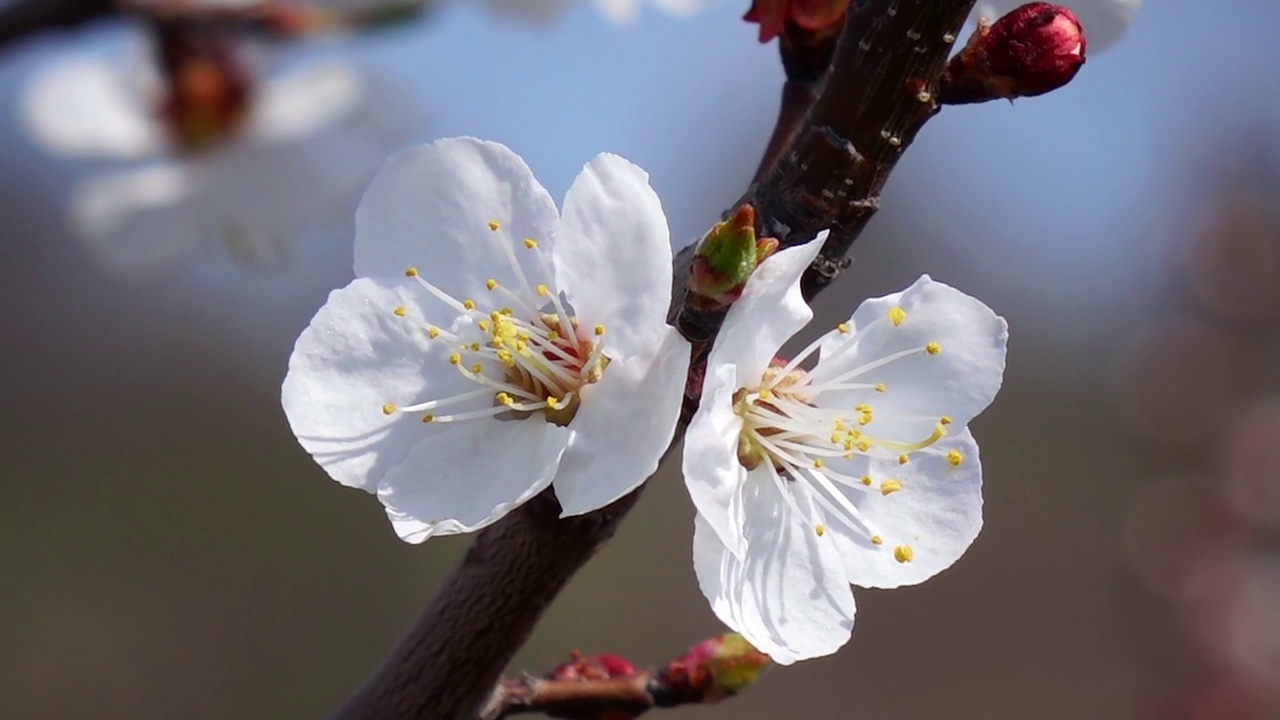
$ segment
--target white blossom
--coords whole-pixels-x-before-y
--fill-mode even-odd
[[[689,359],[689,345],[665,322],[672,277],[668,225],[645,172],[620,157],[603,153],[585,167],[567,193],[561,213],[520,157],[503,145],[457,137],[393,154],[369,188],[356,214],[355,281],[333,292],[297,342],[283,387],[283,407],[300,442],[337,482],[378,494],[399,536],[410,542],[483,528],[552,484],[565,516],[600,508],[636,488],[653,472],[675,431]]]
[[[822,244],[822,236],[806,245],[787,249],[766,260],[750,279],[741,299],[732,306],[708,360],[700,407],[685,438],[684,475],[697,509],[693,559],[700,585],[719,618],[780,664],[832,653],[849,639],[856,607],[849,586],[890,588],[922,582],[953,564],[975,539],[982,524],[981,472],[977,446],[965,425],[993,400],[1002,380],[1007,332],[1006,323],[980,302],[926,276],[901,293],[865,301],[850,318],[786,363],[773,360],[783,343],[809,322],[813,314],[801,297],[798,280]],[[816,351],[817,362],[803,369]]]
[[[252,265],[269,265],[279,260],[289,243],[301,235],[339,223],[348,216],[365,185],[389,152],[412,136],[420,115],[403,88],[347,59],[319,58],[296,62],[263,76],[253,91],[248,117],[240,133],[215,146],[191,154],[179,148],[157,110],[161,87],[152,59],[138,36],[57,58],[37,71],[26,87],[18,109],[23,125],[36,144],[54,157],[94,162],[70,190],[69,222],[95,258],[112,272],[133,273],[160,265],[212,243]]]

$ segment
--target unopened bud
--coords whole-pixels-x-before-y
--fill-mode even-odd
[[[546,677],[552,680],[603,680],[636,676],[638,671],[631,663],[618,655],[606,654],[584,655],[574,651],[570,660],[555,667]]]
[[[729,305],[741,295],[747,281],[758,265],[778,248],[778,241],[773,238],[756,238],[754,208],[749,203],[741,205],[731,218],[714,226],[700,242],[690,269],[689,290],[692,295],[701,299],[701,305],[708,310]]]
[[[769,657],[756,649],[738,633],[727,633],[696,644],[682,657],[671,662],[662,673],[668,687],[676,691],[685,702],[714,703],[736,694],[755,682],[772,663]]]
[[[851,0],[754,0],[750,9],[744,16],[745,21],[759,23],[759,42],[765,43],[782,33],[789,21],[804,31],[819,32],[837,29],[842,22]]]
[[[947,104],[977,103],[999,98],[1013,99],[1040,95],[1061,87],[1072,80],[1086,59],[1086,39],[1080,23],[1070,10],[1050,3],[1034,2],[1019,7],[990,25],[984,17],[965,46],[950,62],[942,84],[942,103]]]

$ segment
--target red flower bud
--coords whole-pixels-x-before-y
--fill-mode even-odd
[[[787,23],[791,22],[805,30],[815,32],[833,27],[841,23],[851,0],[753,0],[752,7],[744,16],[744,20],[760,24],[759,39],[761,43],[767,42],[782,33]]]
[[[942,101],[948,104],[974,103],[999,98],[1011,99],[1041,95],[1065,85],[1074,77],[1086,59],[1086,39],[1080,23],[1070,9],[1043,2],[1034,2],[1019,7],[990,25],[984,18],[961,51],[951,60],[943,82]]]
[[[772,663],[769,657],[757,650],[738,633],[727,633],[699,643],[691,648],[681,657],[670,662],[661,674],[669,690],[686,702],[714,703],[734,695],[754,683]]]
[[[550,680],[605,680],[615,678],[631,677],[637,674],[637,669],[625,659],[617,655],[609,654],[584,655],[574,651],[570,660],[555,667],[547,676]]]

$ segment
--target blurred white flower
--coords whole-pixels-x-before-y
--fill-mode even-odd
[[[642,0],[595,0],[598,7],[613,21],[619,23],[626,23],[633,22],[637,17]],[[661,10],[674,16],[684,17],[692,15],[702,10],[711,0],[649,0],[649,2]]]
[[[1069,8],[1076,16],[1084,30],[1090,52],[1098,52],[1109,48],[1121,39],[1142,4],[1142,0],[1059,0],[1056,4]],[[981,0],[975,7],[971,16],[971,21],[983,16],[993,21],[1025,4],[1025,0]]]
[[[783,251],[763,262],[729,312],[708,361],[700,406],[685,437],[684,475],[697,509],[693,559],[700,585],[719,618],[780,664],[833,653],[849,639],[856,607],[849,586],[890,588],[922,582],[953,564],[975,539],[982,524],[981,465],[967,423],[990,403],[1001,385],[1007,337],[1007,323],[980,302],[925,275],[904,292],[864,302],[850,318],[785,364],[773,359],[783,343],[812,319],[797,282],[825,239],[821,236],[808,244]],[[815,351],[820,357],[809,371],[799,368]]]
[[[410,138],[421,121],[419,110],[389,79],[346,59],[326,58],[294,62],[257,81],[242,130],[231,139],[193,154],[179,149],[159,111],[163,89],[154,63],[137,36],[63,57],[43,67],[26,85],[18,110],[25,130],[45,152],[68,159],[98,162],[71,190],[69,221],[96,258],[110,271],[129,273],[160,265],[211,241],[226,248],[233,258],[255,266],[278,261],[289,243],[302,234],[345,221],[370,177],[390,151]]]
[[[482,0],[487,7],[499,13],[520,17],[524,19],[544,22],[555,17],[576,0]],[[594,0],[597,7],[613,22],[623,24],[634,22],[638,16],[640,7],[646,0]],[[693,15],[715,0],[648,0],[652,5],[669,14],[680,17]]]
[[[355,281],[332,294],[297,342],[283,387],[283,405],[297,438],[337,482],[378,494],[399,536],[410,542],[483,528],[552,484],[566,517],[602,507],[634,489],[654,471],[673,434],[680,409],[690,347],[666,322],[672,276],[668,225],[645,172],[618,156],[602,154],[584,168],[564,198],[562,214],[521,158],[500,144],[456,137],[393,154],[366,193],[356,214]]]

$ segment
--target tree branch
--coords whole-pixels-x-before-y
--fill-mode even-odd
[[[779,161],[742,200],[755,203],[760,229],[788,246],[802,243],[824,228],[833,228],[826,246],[806,278],[808,295],[816,294],[838,274],[845,253],[876,209],[878,194],[903,151],[938,108],[932,97],[954,40],[976,0],[874,0],[848,15],[823,92]],[[551,601],[577,571],[611,536],[638,498],[639,490],[608,507],[578,518],[558,522],[556,502],[549,491],[483,531],[388,660],[334,716],[331,720],[409,720],[413,719],[472,720],[505,667]],[[672,318],[694,345],[695,359],[703,357],[723,320],[724,312],[699,312],[685,304],[685,280],[694,249],[688,248],[677,256]],[[697,394],[690,391],[678,436],[695,407]],[[696,361],[690,375],[696,378],[704,368]]]
[[[607,507],[584,516],[559,521],[559,505],[549,492],[538,496],[477,535],[471,547],[391,655],[362,688],[332,715],[333,720],[406,720],[420,718],[470,720],[514,654],[520,648],[547,606],[585,562],[613,535],[621,519],[640,497],[638,490]]]
[[[753,186],[762,180],[788,146],[821,92],[840,34],[840,27],[816,31],[809,31],[789,21],[778,39],[780,56],[786,76],[782,91],[778,118],[758,168],[752,179]]]
[[[18,39],[48,29],[73,27],[114,12],[114,0],[16,0],[0,8],[0,49]]]

